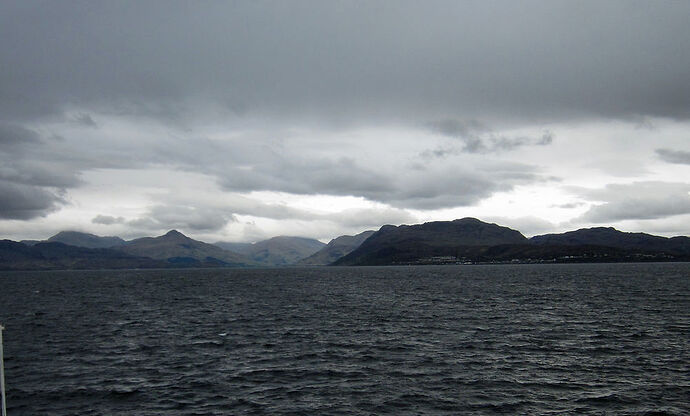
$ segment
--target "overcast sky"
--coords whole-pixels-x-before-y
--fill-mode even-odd
[[[0,2],[0,239],[42,239],[66,229],[130,238],[161,234],[173,228],[205,241],[254,241],[276,235],[301,235],[326,241],[337,236],[397,224],[471,216],[516,228],[528,236],[601,225],[662,235],[690,235],[690,1],[223,1],[21,1]]]

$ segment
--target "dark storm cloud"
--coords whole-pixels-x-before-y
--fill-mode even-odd
[[[602,189],[588,190],[580,189],[579,192],[582,197],[602,202],[590,208],[581,218],[586,221],[597,223],[606,223],[623,220],[638,220],[657,219],[690,213],[690,184],[682,183],[652,182],[638,182],[630,184],[611,184]]]
[[[64,202],[60,196],[42,188],[33,186],[19,185],[0,180],[0,219],[17,219],[24,220],[47,215],[49,213],[57,209],[60,203]]]
[[[94,159],[88,149],[83,148],[78,152],[68,146],[64,146],[64,140],[57,136],[44,137],[36,131],[19,124],[0,122],[0,180],[18,184],[65,189],[77,186],[81,183],[79,176],[80,172],[89,167],[104,166],[110,163],[104,160]]]
[[[686,118],[690,115],[690,32],[690,3],[684,2],[594,1],[468,1],[323,2],[319,1],[194,3],[161,1],[128,2],[50,1],[3,2],[0,8],[0,61],[5,63],[0,74],[0,118],[17,120],[63,115],[67,106],[133,114],[138,111],[156,118],[185,117],[193,102],[215,102],[236,115],[306,116],[315,119],[367,119],[412,117],[420,121],[459,113],[490,119],[557,119],[590,116],[633,117],[644,115]]]
[[[18,124],[0,122],[0,218],[25,220],[43,216],[58,209],[65,202],[61,196],[65,188],[73,186],[79,183],[79,179],[69,164],[65,165],[55,161],[55,154],[51,152],[47,153],[41,158],[35,158],[35,150],[44,148],[45,142],[37,132]]]
[[[667,149],[656,149],[657,155],[663,160],[670,163],[679,164],[685,164],[690,165],[690,152],[677,150]]]

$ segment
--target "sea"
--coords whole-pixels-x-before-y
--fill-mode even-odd
[[[4,357],[8,415],[422,415],[566,414],[574,415],[690,415],[690,263],[649,263],[645,264],[496,265],[353,267],[7,272],[0,273],[0,323],[4,324]]]

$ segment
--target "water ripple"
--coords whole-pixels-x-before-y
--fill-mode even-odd
[[[403,415],[504,414],[589,414],[670,415],[690,414],[690,264],[644,264],[636,265],[572,265],[351,268],[0,273],[0,320],[7,326],[4,342],[9,415],[72,415],[385,414]]]

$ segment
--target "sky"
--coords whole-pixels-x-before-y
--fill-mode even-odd
[[[329,239],[387,225],[471,217],[516,228],[528,236],[598,226],[669,236],[690,234],[690,2],[686,1],[298,1],[6,1],[0,2],[0,239],[44,239],[64,229],[131,238],[159,235],[173,228],[202,241],[256,241],[280,234]]]

